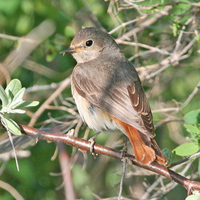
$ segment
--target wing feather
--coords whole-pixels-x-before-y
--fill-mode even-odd
[[[106,62],[104,58],[101,63],[99,60],[98,63],[92,62],[85,64],[82,63],[76,66],[73,71],[72,78],[73,83],[78,93],[83,97],[87,99],[91,104],[100,108],[112,116],[132,126],[137,129],[142,133],[152,138],[154,135],[154,130],[151,111],[139,79],[137,73],[132,65],[127,60],[121,63],[113,63],[113,66],[117,65],[121,67],[113,67],[109,66],[105,67],[106,65],[110,65],[110,62]]]

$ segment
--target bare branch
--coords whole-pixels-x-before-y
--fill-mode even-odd
[[[0,182],[0,188],[7,190],[15,199],[20,200],[24,200],[24,199],[19,193],[16,189],[9,184],[5,182],[4,183],[1,179]]]
[[[44,111],[51,102],[63,91],[66,87],[70,85],[71,79],[71,77],[70,77],[66,79],[65,79],[56,91],[45,101],[35,113],[32,118],[29,124],[30,126],[34,125],[38,118]]]
[[[64,135],[60,133],[55,133],[45,132],[41,130],[35,129],[31,127],[23,125],[20,125],[21,130],[23,133],[35,138],[40,139],[46,140],[54,142],[61,142],[75,147],[81,149],[85,151],[90,151],[91,143],[89,141],[71,136],[72,135]],[[186,188],[189,194],[192,190],[200,190],[200,183],[195,181],[190,180],[171,170],[164,166],[154,162],[149,165],[144,165],[138,162],[133,155],[127,154],[124,156],[128,159],[128,163],[132,164],[151,171],[161,175],[174,181]],[[110,148],[95,144],[94,147],[94,153],[97,154],[101,154],[120,160],[122,159],[121,152]],[[4,126],[0,126],[2,129],[3,127]]]
[[[126,33],[115,41],[117,42],[123,40],[127,40],[127,38],[129,38],[135,34],[136,33],[144,29],[144,27],[150,26],[150,25],[154,23],[160,18],[163,16],[168,14],[168,10],[169,11],[173,8],[170,4],[169,6],[167,6],[162,10],[159,11],[159,13],[157,13],[154,17],[147,20],[140,24],[141,25],[137,28],[135,28],[130,31]]]

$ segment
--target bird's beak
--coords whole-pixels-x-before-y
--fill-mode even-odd
[[[71,54],[75,53],[79,51],[83,51],[86,49],[82,48],[73,48],[71,47],[67,49],[60,52],[60,54],[64,54],[63,55],[67,54]]]

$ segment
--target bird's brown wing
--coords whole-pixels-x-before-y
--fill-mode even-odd
[[[83,64],[80,64],[74,68],[72,76],[72,80],[75,87],[78,93],[94,106],[96,106],[109,114],[113,117],[119,120],[132,126],[138,130],[142,133],[151,138],[154,136],[154,130],[151,111],[142,87],[135,71],[134,70],[129,73],[120,71],[120,78],[118,77],[119,73],[116,69],[116,74],[108,68],[102,69],[104,68],[98,69],[97,73],[92,72],[93,68],[87,69],[90,67]]]

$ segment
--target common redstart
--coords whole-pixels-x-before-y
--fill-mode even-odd
[[[82,120],[92,129],[97,131],[114,130],[118,129],[128,137],[133,147],[136,160],[146,166],[155,160],[161,164],[165,165],[166,161],[162,153],[155,140],[153,139],[155,135],[153,122],[152,113],[137,73],[133,65],[123,54],[117,44],[111,36],[105,32],[93,27],[85,28],[77,33],[73,39],[69,48],[61,52],[63,54],[71,53],[77,62],[77,64],[73,70],[71,87],[73,96]]]

